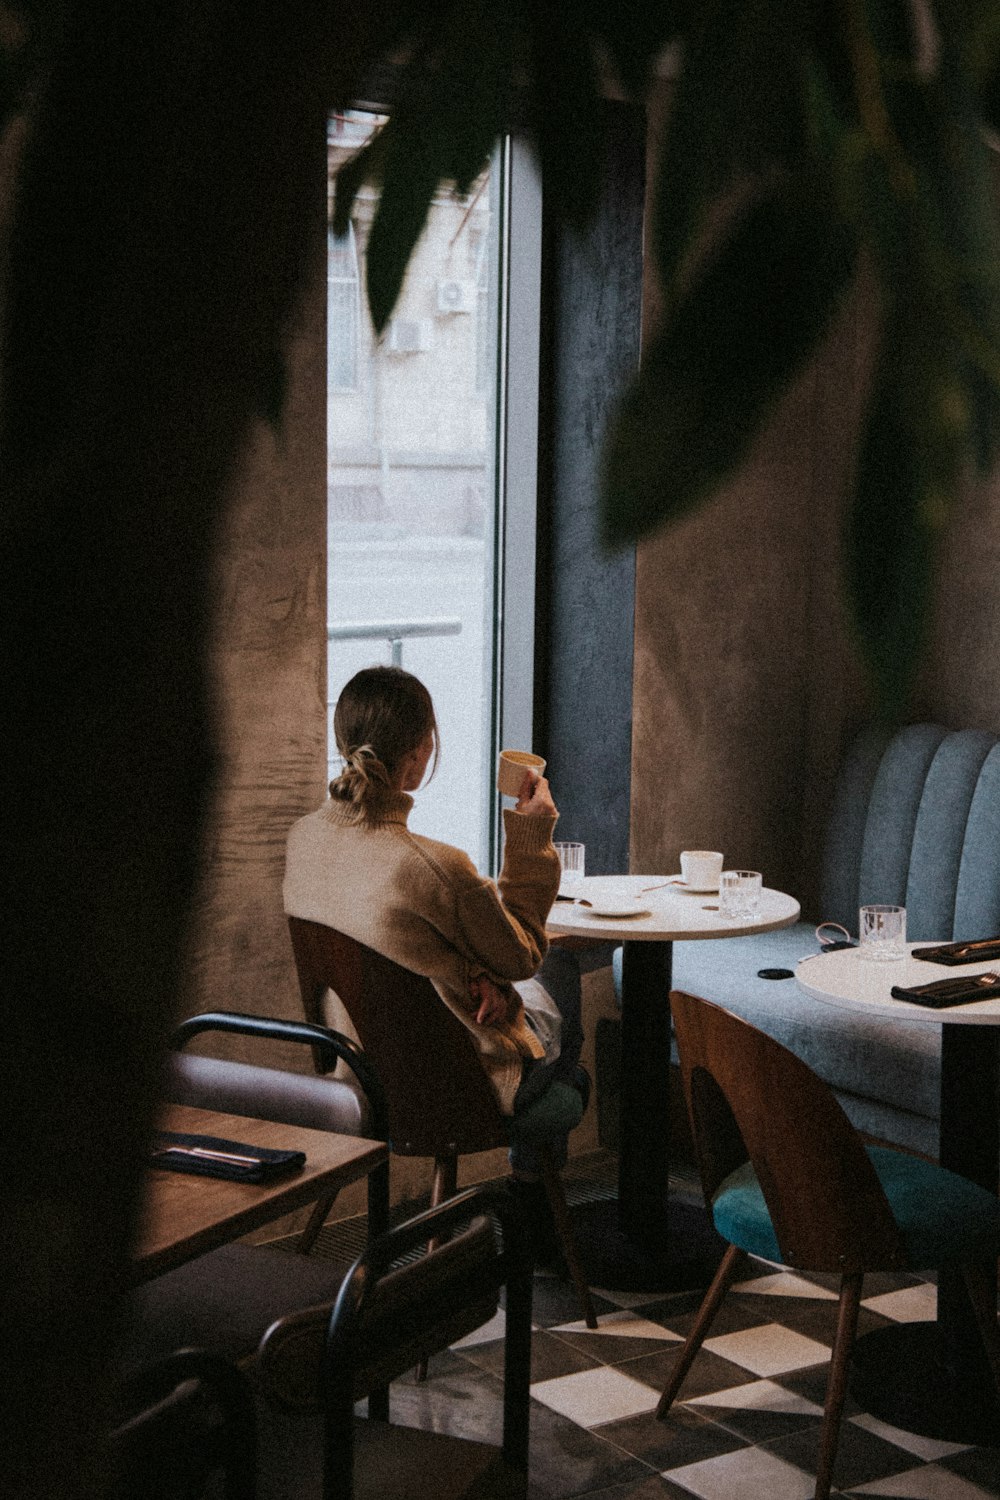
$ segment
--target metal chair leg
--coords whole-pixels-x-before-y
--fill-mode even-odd
[[[599,1324],[573,1232],[561,1177],[558,1170],[546,1163],[542,1168],[541,1176],[561,1248],[588,1328],[597,1329]]]
[[[829,1373],[817,1469],[815,1500],[829,1500],[832,1471],[839,1435],[841,1418],[846,1391],[849,1359],[854,1342],[858,1318],[864,1274],[856,1272],[845,1275],[842,1279],[838,1320]]]
[[[735,1274],[740,1261],[741,1251],[734,1245],[729,1245],[701,1304],[695,1321],[685,1342],[678,1361],[659,1401],[655,1414],[657,1419],[664,1420],[683,1383],[700,1349],[723,1298]]]

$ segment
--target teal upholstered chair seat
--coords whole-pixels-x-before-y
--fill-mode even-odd
[[[908,1268],[917,1272],[967,1260],[996,1258],[1000,1252],[1000,1199],[962,1177],[914,1155],[884,1147],[868,1147],[867,1152],[901,1234]],[[720,1235],[746,1252],[777,1263],[783,1259],[765,1198],[752,1164],[748,1161],[726,1178],[712,1198],[713,1221]]]

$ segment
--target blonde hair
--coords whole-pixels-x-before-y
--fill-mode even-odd
[[[433,774],[439,754],[439,735],[432,701],[428,690],[416,677],[400,668],[380,666],[363,669],[346,684],[337,701],[333,722],[334,734],[344,767],[329,786],[331,798],[352,803],[366,812],[374,812],[392,795],[394,779],[403,760],[431,734],[434,742]]]

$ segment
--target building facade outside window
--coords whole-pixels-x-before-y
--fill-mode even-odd
[[[330,240],[328,322],[328,696],[331,707],[347,679],[362,666],[395,660],[427,682],[438,712],[443,747],[438,774],[418,799],[411,822],[415,830],[463,847],[483,871],[496,867],[498,823],[493,767],[499,740],[530,745],[534,595],[534,521],[538,343],[537,303],[540,260],[540,200],[526,155],[508,141],[465,200],[443,190],[436,196],[392,319],[380,341],[375,338],[364,299],[364,250],[378,200],[370,189],[358,195],[349,236]],[[379,117],[359,112],[332,119],[328,134],[329,182],[339,166],[380,123]],[[331,725],[329,734],[331,776],[337,769]]]
[[[358,333],[360,318],[360,280],[355,227],[350,224],[347,234],[339,238],[330,233],[328,237],[328,321],[327,325],[328,387],[329,391],[355,391],[358,384]]]

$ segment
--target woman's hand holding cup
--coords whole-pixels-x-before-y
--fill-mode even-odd
[[[516,799],[515,811],[523,814],[554,817],[557,813],[544,772],[547,761],[531,752],[507,749],[500,752],[497,782],[498,790],[503,794]]]
[[[551,794],[548,781],[545,777],[528,770],[522,781],[515,811],[531,816],[541,816],[556,817],[558,813]]]

